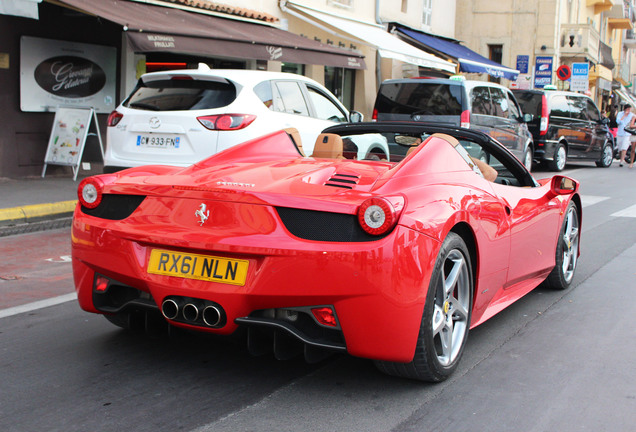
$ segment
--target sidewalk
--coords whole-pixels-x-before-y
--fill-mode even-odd
[[[22,233],[70,226],[72,214],[77,200],[77,188],[80,182],[86,175],[79,174],[77,181],[73,181],[72,175],[37,177],[30,177],[18,179],[0,178],[0,237]]]

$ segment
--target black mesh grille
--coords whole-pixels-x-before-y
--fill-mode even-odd
[[[95,209],[90,209],[83,206],[81,208],[82,212],[88,215],[104,219],[115,220],[121,220],[126,218],[132,214],[134,210],[138,207],[145,198],[145,196],[112,194],[103,194],[101,203]]]
[[[364,242],[378,240],[384,236],[373,236],[363,231],[355,215],[315,211],[280,207],[276,207],[277,211],[284,225],[291,233],[297,237],[308,240],[338,242]]]

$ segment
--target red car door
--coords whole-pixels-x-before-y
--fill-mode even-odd
[[[495,192],[504,203],[509,212],[510,230],[510,251],[508,275],[505,289],[520,289],[536,283],[537,278],[543,279],[555,264],[556,243],[560,226],[560,207],[558,199],[550,197],[550,182],[545,185],[537,187],[524,187],[510,186],[493,183],[493,188]]]

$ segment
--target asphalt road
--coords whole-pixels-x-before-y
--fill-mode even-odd
[[[281,362],[268,357],[250,357],[243,346],[229,340],[180,332],[172,335],[130,334],[113,326],[102,317],[82,312],[75,301],[68,301],[73,291],[68,256],[70,252],[68,229],[0,238],[0,403],[0,431],[262,431],[420,431],[445,430],[468,431],[624,431],[636,429],[636,292],[636,193],[636,170],[614,164],[610,169],[597,169],[591,164],[569,165],[565,173],[582,181],[583,209],[582,254],[572,288],[564,292],[538,289],[470,333],[467,348],[456,375],[444,383],[432,385],[388,377],[377,372],[370,361],[338,355],[316,365],[306,365],[301,359]],[[52,298],[60,304],[33,303]],[[551,175],[537,171],[537,178]]]

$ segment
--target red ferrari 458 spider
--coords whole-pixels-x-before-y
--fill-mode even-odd
[[[310,362],[320,359],[325,352],[337,351],[374,360],[380,370],[389,374],[433,382],[444,380],[457,368],[469,331],[543,283],[564,290],[572,282],[579,254],[581,207],[577,181],[558,175],[538,182],[514,156],[492,138],[475,131],[432,125],[388,122],[338,125],[325,130],[307,156],[294,130],[281,131],[243,143],[187,168],[147,166],[87,178],[80,183],[72,230],[73,275],[81,308],[102,315],[115,324],[127,328],[159,319],[179,328],[230,335],[244,328],[250,353],[272,350],[279,359],[303,353]],[[390,150],[389,160],[355,160],[356,147],[372,141],[385,142]]]

